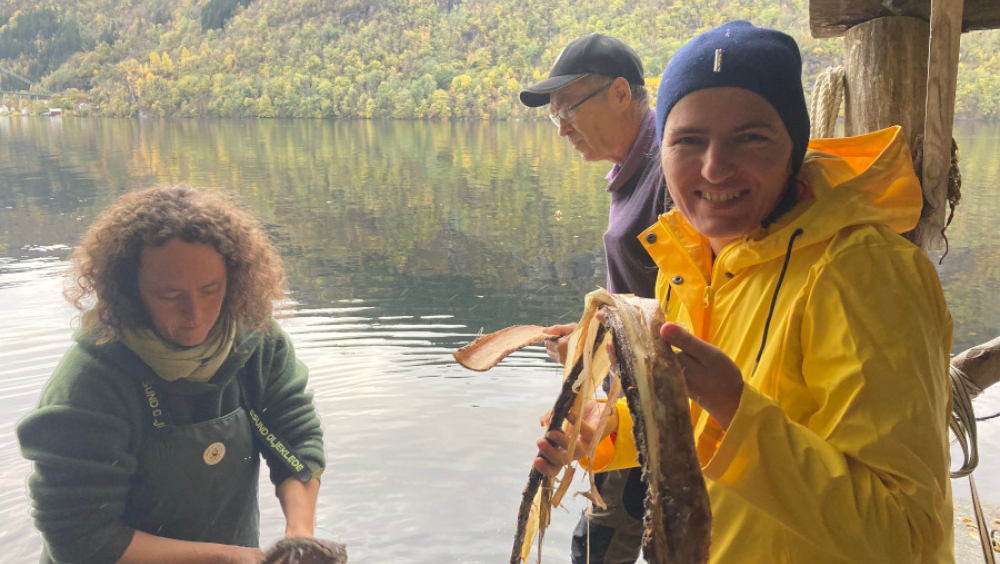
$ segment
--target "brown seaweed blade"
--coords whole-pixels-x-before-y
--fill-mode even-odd
[[[518,510],[517,523],[514,542],[509,564],[518,564],[522,562],[521,556],[526,534],[530,510],[539,487],[543,485],[543,480],[550,489],[552,480],[544,476],[532,466],[529,476],[528,482],[523,491],[520,505]],[[560,392],[553,407],[551,419],[547,431],[560,430],[570,409],[574,405],[577,394],[574,386],[584,366],[584,359],[582,354],[574,364],[569,376],[565,378]],[[605,327],[599,327],[596,343],[602,343]],[[543,496],[540,507],[545,507],[548,502],[546,492],[543,488]],[[544,520],[539,526],[539,536],[544,535]]]
[[[454,358],[464,367],[477,371],[487,371],[508,355],[526,346],[532,345],[557,336],[545,333],[543,327],[537,326],[513,326],[476,339],[453,353]]]
[[[562,429],[566,414],[592,398],[597,385],[608,373],[612,359],[603,345],[606,333],[610,330],[620,380],[612,380],[624,390],[634,424],[633,430],[648,491],[646,502],[644,554],[649,564],[703,564],[708,561],[711,527],[711,508],[696,452],[683,371],[671,349],[658,337],[663,315],[656,300],[612,294],[601,288],[587,295],[585,312],[572,335],[569,346],[576,361],[564,369],[564,383],[552,413],[549,430]],[[529,533],[534,534],[536,520],[540,549],[550,511],[553,480],[532,469],[521,499],[511,564],[518,564],[527,558]],[[525,326],[518,326],[502,337],[493,335],[477,340],[454,356],[479,355],[469,368],[487,370],[512,351],[545,338],[541,332],[532,336]],[[586,496],[593,501],[601,503],[591,478],[591,490]],[[603,326],[595,317],[599,308],[607,311]],[[538,515],[531,514],[537,496],[539,504]],[[571,446],[578,430],[570,427]]]
[[[657,335],[663,316],[650,311],[637,315],[634,307],[607,308],[606,322],[610,327],[628,404],[634,420],[633,430],[648,491],[644,519],[646,531],[643,546],[644,558],[652,564],[700,564],[708,561],[711,535],[711,509],[706,487],[695,448],[686,385],[681,368],[673,352]],[[627,315],[632,316],[630,332],[622,318]],[[641,337],[655,335],[647,340]]]

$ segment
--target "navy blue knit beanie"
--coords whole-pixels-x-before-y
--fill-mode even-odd
[[[756,27],[744,20],[736,20],[724,24],[696,36],[674,54],[663,74],[659,87],[656,106],[658,139],[662,142],[665,121],[675,104],[685,96],[698,90],[717,87],[738,87],[757,93],[773,106],[781,118],[790,136],[793,145],[791,162],[793,175],[800,169],[808,143],[810,130],[809,117],[802,86],[800,52],[795,40],[786,34],[775,30]]]

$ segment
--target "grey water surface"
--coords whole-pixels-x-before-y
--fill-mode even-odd
[[[552,406],[562,371],[537,347],[526,349],[488,373],[472,373],[457,366],[449,353],[479,334],[513,325],[575,322],[582,311],[584,295],[604,282],[601,242],[609,199],[602,186],[607,165],[583,163],[547,123],[436,123],[403,121],[141,120],[0,117],[0,453],[0,540],[6,563],[36,563],[41,542],[31,523],[25,483],[31,467],[19,456],[13,425],[33,407],[43,384],[69,345],[76,314],[61,297],[69,251],[98,213],[123,192],[163,183],[182,183],[225,190],[263,220],[287,264],[294,315],[282,321],[307,366],[326,435],[328,464],[319,501],[317,534],[346,543],[352,563],[492,563],[506,561],[510,552],[516,509],[540,432],[537,416]],[[996,226],[1000,219],[1000,126],[962,123],[959,129],[965,197],[948,232],[951,250],[939,270],[955,320],[956,352],[1000,335],[1000,248]],[[980,424],[981,468],[976,474],[981,496],[1000,502],[1000,424],[995,420]],[[583,503],[572,501],[567,512],[556,512],[545,542],[546,563],[568,562],[568,539]],[[269,484],[263,484],[262,541],[267,544],[282,536],[283,520]],[[981,416],[1000,411],[1000,391],[991,389],[975,405]],[[955,528],[959,544],[973,542],[960,519]],[[968,498],[966,481],[955,481],[956,499]]]

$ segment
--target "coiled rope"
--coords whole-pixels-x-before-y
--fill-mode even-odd
[[[971,496],[984,557],[987,564],[995,564],[993,550],[1000,550],[1000,531],[990,529],[983,512],[972,473],[979,463],[976,420],[971,399],[984,391],[960,369],[951,364],[950,371],[953,399],[953,410],[949,426],[957,442],[963,451],[963,463],[959,469],[951,472],[953,478],[969,476]]]
[[[977,467],[979,460],[976,420],[972,404],[972,398],[983,392],[962,370],[952,364],[950,371],[953,400],[953,410],[949,425],[952,432],[963,453],[963,463],[959,469],[952,471],[951,476],[955,479],[969,475]]]
[[[834,137],[836,121],[839,115],[844,92],[844,70],[840,67],[827,67],[827,69],[820,73],[816,80],[812,95],[810,115],[811,139]]]

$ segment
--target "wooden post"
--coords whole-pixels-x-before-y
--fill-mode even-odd
[[[917,135],[923,133],[926,101],[929,26],[928,22],[912,17],[883,17],[864,22],[849,29],[844,36],[845,98],[845,135],[852,136],[867,133],[895,125],[901,125],[911,147]]]
[[[923,246],[925,250],[939,250],[943,248],[942,232],[946,221],[948,180],[951,163],[952,134],[957,83],[957,72],[962,25],[964,0],[932,0],[929,45],[926,113],[924,130],[923,187],[925,199],[933,208],[933,212],[918,225],[918,230],[923,236]]]
[[[1000,336],[989,342],[971,348],[961,353],[953,358],[951,364],[963,371],[980,390],[984,390],[1000,381]],[[973,397],[978,394],[970,393]]]

